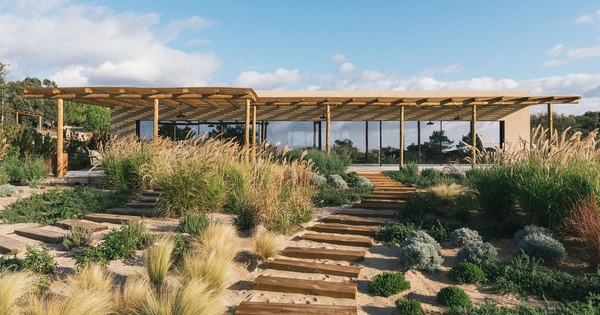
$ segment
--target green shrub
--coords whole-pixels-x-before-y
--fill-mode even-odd
[[[396,299],[395,306],[396,304],[396,309],[400,315],[422,315],[423,313],[422,307],[420,302],[416,300],[412,299],[401,298],[397,300]]]
[[[54,273],[57,264],[54,260],[54,258],[49,252],[48,248],[43,246],[38,249],[33,246],[27,246],[25,256],[22,262],[22,269],[30,270],[35,273],[49,275]]]
[[[311,176],[310,181],[311,185],[319,186],[327,183],[327,179],[325,177],[318,174],[314,172],[311,172],[310,175]]]
[[[566,255],[566,251],[562,244],[557,240],[550,236],[543,234],[534,233],[523,238],[518,244],[517,250],[518,252],[522,251],[532,257],[535,257],[554,262],[563,260]]]
[[[407,238],[412,233],[420,228],[411,223],[393,222],[395,223],[390,223],[384,227],[380,228],[375,231],[375,240],[380,241],[386,244],[399,244]]]
[[[449,308],[468,308],[472,306],[472,303],[470,298],[465,291],[460,288],[456,286],[450,286],[441,289],[438,293],[436,299],[437,302]]]
[[[448,275],[451,280],[456,282],[460,284],[467,283],[479,283],[485,281],[485,276],[483,270],[478,266],[472,263],[466,262],[461,262],[455,266],[450,270]]]
[[[402,247],[399,252],[399,262],[407,269],[425,270],[430,272],[437,271],[441,268],[441,264],[443,259],[434,245],[428,243],[414,242]]]
[[[374,187],[364,186],[359,187],[355,186],[343,190],[337,189],[330,185],[325,184],[318,186],[318,192],[312,198],[312,202],[318,207],[338,206],[352,202],[356,202],[369,195],[374,191]]]
[[[145,225],[141,220],[130,224],[123,224],[120,230],[112,229],[104,238],[104,242],[101,246],[105,257],[109,260],[128,257],[132,256],[136,250],[143,249],[151,245],[155,240],[155,236],[150,233],[146,232]]]
[[[517,244],[521,242],[525,237],[530,235],[533,234],[541,234],[545,235],[550,236],[552,237],[553,235],[552,231],[546,228],[535,225],[528,225],[523,228],[515,233],[513,239]]]
[[[547,315],[551,314],[558,315],[595,315],[599,314],[600,298],[598,295],[594,294],[588,297],[585,301],[578,301],[561,304],[547,305],[543,307],[536,307],[530,306],[524,303],[519,305],[515,308],[509,307],[500,307],[493,300],[487,299],[484,304],[467,309],[461,308],[449,310],[446,314],[451,315]]]
[[[76,270],[93,265],[107,266],[109,262],[106,257],[104,248],[101,246],[94,247],[85,247],[83,255],[74,255]]]
[[[204,213],[186,213],[180,220],[179,225],[181,232],[188,233],[193,236],[197,236],[201,234],[208,226],[211,221],[210,217]]]
[[[21,182],[23,175],[23,164],[22,159],[15,155],[9,155],[4,158],[1,164],[3,171],[8,177],[10,182]]]
[[[437,241],[440,242],[444,241],[449,238],[448,237],[448,233],[446,228],[442,223],[440,220],[435,220],[437,221],[426,229],[426,232]]]
[[[16,187],[10,184],[3,184],[5,185],[0,185],[0,197],[4,197],[9,196],[7,197],[17,196],[20,194],[19,193]]]
[[[346,168],[353,162],[350,156],[346,154],[334,152],[327,154],[326,152],[316,149],[309,148],[311,149],[295,149],[285,154],[285,158],[292,160],[300,159],[304,151],[307,151],[302,160],[312,161],[314,170],[323,175],[337,174],[345,172]]]
[[[70,230],[64,238],[62,243],[64,247],[68,250],[74,248],[80,247],[86,245],[90,241],[92,233],[90,229],[84,227],[74,226]]]
[[[348,186],[346,182],[341,176],[336,174],[332,174],[327,176],[327,183],[332,186],[338,189],[348,189]]]
[[[177,233],[174,237],[174,247],[172,253],[171,260],[173,263],[172,267],[176,267],[180,266],[185,256],[191,249],[191,244],[182,233]]]
[[[439,243],[432,237],[424,231],[422,230],[417,230],[410,232],[406,240],[404,240],[401,244],[402,247],[407,246],[411,244],[418,243],[424,243],[433,245],[436,250],[437,250],[439,254],[441,251],[441,247]]]
[[[450,235],[450,243],[455,246],[460,247],[470,243],[478,243],[482,242],[482,238],[477,231],[466,228],[462,228],[453,231]]]
[[[393,295],[405,290],[410,289],[410,283],[406,281],[403,275],[399,273],[391,272],[384,272],[377,275],[372,278],[369,283],[369,289],[376,295],[386,297]]]
[[[30,157],[25,159],[23,165],[22,177],[21,182],[26,184],[32,187],[37,187],[42,180],[45,179],[49,172],[49,171],[44,165],[44,160],[40,157]]]
[[[10,177],[9,176],[6,172],[2,166],[2,164],[0,164],[0,185],[2,185],[6,184],[10,181]],[[1,151],[0,154],[1,156]]]
[[[498,165],[488,168],[474,169],[467,172],[467,180],[468,184],[476,193],[476,197],[480,206],[481,211],[488,217],[501,221],[508,217],[515,215],[516,207],[516,199],[513,193],[513,187],[516,183],[509,167]]]
[[[438,170],[430,168],[423,169],[419,175],[418,170],[418,166],[415,164],[408,164],[399,171],[384,171],[383,174],[395,180],[408,185],[414,185],[420,188],[427,188],[439,184],[461,184],[464,182],[464,178],[461,174],[450,172],[442,172]]]
[[[469,262],[481,266],[494,262],[498,259],[498,255],[497,251],[491,243],[471,243],[467,244],[458,252],[457,257],[458,262]]]

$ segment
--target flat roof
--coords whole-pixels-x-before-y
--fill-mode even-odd
[[[143,107],[153,108],[155,99],[159,99],[159,104],[172,108],[187,106],[195,108],[200,117],[188,117],[193,120],[244,120],[246,99],[257,108],[257,119],[277,121],[315,121],[322,120],[325,106],[329,105],[332,121],[386,121],[399,120],[401,105],[405,110],[405,120],[470,120],[471,107],[477,105],[478,120],[501,120],[508,115],[531,105],[546,104],[578,104],[581,97],[570,95],[555,95],[531,96],[529,91],[445,91],[441,90],[431,91],[310,91],[296,90],[256,91],[250,88],[218,87],[93,87],[29,88],[21,88],[26,99],[58,99],[113,108],[129,108],[138,110]]]

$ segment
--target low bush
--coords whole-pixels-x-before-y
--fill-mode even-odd
[[[182,232],[190,234],[191,236],[195,236],[199,235],[207,228],[211,221],[211,218],[207,214],[203,213],[190,213],[188,212],[180,219],[179,224],[180,229]]]
[[[571,212],[571,216],[567,221],[568,230],[570,231],[581,239],[583,245],[592,261],[597,264],[600,264],[600,217],[597,202],[595,196],[588,196],[580,203],[573,205],[573,209]]]
[[[78,270],[93,265],[108,266],[109,261],[105,255],[104,250],[102,246],[98,246],[94,247],[85,247],[83,255],[74,255],[76,270]]]
[[[482,238],[477,231],[467,228],[462,228],[453,231],[450,235],[450,243],[455,246],[460,247],[470,243],[478,243],[482,242]]]
[[[327,179],[325,177],[314,172],[311,172],[310,175],[310,181],[311,185],[317,186],[322,185],[327,183]]]
[[[423,313],[422,307],[420,302],[417,300],[411,299],[401,298],[397,300],[396,299],[395,306],[396,304],[396,309],[400,315],[422,315]]]
[[[68,250],[74,248],[81,247],[88,244],[91,238],[92,233],[90,229],[84,227],[74,226],[69,231],[65,236],[62,243],[64,247]]]
[[[441,267],[443,259],[434,245],[427,243],[414,242],[402,247],[399,252],[399,262],[407,269],[425,270],[431,272],[438,271]]]
[[[328,153],[317,149],[309,148],[311,149],[297,149],[290,151],[285,154],[285,158],[292,160],[302,159],[308,161],[312,161],[312,169],[323,175],[337,174],[345,172],[346,168],[353,162],[349,155],[335,152]]]
[[[478,210],[478,205],[473,192],[468,191],[457,195],[454,199],[450,200],[439,198],[429,194],[414,194],[408,197],[405,205],[403,208],[403,215],[414,220],[423,220],[427,214],[434,214],[438,216],[462,222],[467,222],[471,216],[471,212]]]
[[[446,314],[451,315],[596,315],[599,313],[600,301],[600,296],[593,294],[588,297],[585,301],[578,301],[561,304],[547,305],[543,307],[534,307],[523,303],[514,308],[512,307],[502,307],[497,305],[495,301],[488,299],[481,305],[467,309],[463,308],[453,309],[449,310]]]
[[[407,246],[411,244],[418,243],[432,244],[439,254],[441,251],[441,245],[432,237],[426,232],[422,230],[415,230],[410,233],[406,240],[404,240],[401,244],[402,247]]]
[[[105,256],[109,260],[123,258],[132,256],[136,250],[144,249],[151,245],[155,240],[155,236],[146,231],[145,225],[143,221],[140,221],[129,224],[123,224],[120,229],[112,229],[104,238],[104,242],[102,245],[102,249]]]
[[[380,241],[386,244],[394,244],[398,245],[406,239],[408,238],[411,233],[419,229],[420,228],[411,223],[393,222],[395,223],[390,223],[384,227],[377,229],[374,236],[375,240]]]
[[[355,185],[359,187],[366,186],[370,187],[374,186],[368,178],[361,176],[357,176],[355,179]]]
[[[9,155],[4,158],[1,165],[0,165],[2,169],[4,174],[8,177],[8,182],[20,182],[23,177],[23,171],[22,160],[18,156],[14,155]]]
[[[467,293],[462,289],[456,286],[449,286],[441,289],[438,293],[435,301],[449,308],[468,308],[472,306],[471,300]]]
[[[431,168],[423,169],[419,175],[418,170],[418,166],[415,167],[416,164],[408,164],[398,171],[384,171],[383,174],[395,180],[408,185],[414,185],[420,188],[427,188],[439,184],[444,184],[448,185],[453,184],[461,184],[465,181],[465,177],[461,174],[454,172],[442,172]]]
[[[553,235],[552,231],[544,227],[542,227],[535,225],[528,225],[516,232],[513,238],[513,239],[517,244],[521,242],[525,237],[530,235],[533,234],[541,234],[553,237]]]
[[[352,202],[357,202],[369,195],[374,191],[374,187],[366,186],[354,186],[341,190],[327,184],[318,186],[318,192],[312,198],[312,202],[318,207],[338,206]]]
[[[68,276],[65,281],[71,291],[77,292],[82,291],[94,292],[106,294],[110,294],[111,291],[114,284],[114,278],[111,273],[101,266],[92,264],[78,270],[73,274]]]
[[[410,289],[410,283],[406,281],[403,275],[399,273],[391,272],[384,272],[377,275],[372,278],[369,283],[369,287],[370,291],[379,296],[388,297],[399,293],[405,290]]]
[[[485,281],[485,276],[483,270],[478,266],[472,263],[466,262],[462,262],[451,268],[449,272],[448,276],[451,280],[456,282],[460,284],[467,283],[479,283]]]
[[[458,252],[457,257],[457,262],[469,262],[481,266],[491,263],[498,260],[498,255],[497,251],[491,243],[471,243],[467,244]]]
[[[15,197],[19,195],[19,192],[16,187],[10,184],[3,184],[5,185],[0,185],[0,197]]]
[[[449,238],[448,237],[448,232],[446,227],[440,220],[436,220],[433,224],[426,228],[426,232],[437,241],[440,242],[444,241]]]
[[[252,247],[254,255],[259,259],[264,260],[273,257],[277,255],[277,248],[279,244],[279,239],[277,234],[271,232],[265,231],[260,231],[255,235],[253,239],[253,243]]]
[[[563,245],[559,241],[548,235],[534,233],[525,237],[518,243],[517,252],[523,251],[530,256],[540,258],[546,261],[555,262],[563,260],[566,255],[566,251]]]
[[[48,248],[43,246],[39,248],[39,249],[33,246],[27,246],[25,256],[22,262],[22,269],[29,270],[35,273],[49,275],[53,274],[57,265],[57,264],[54,260],[54,256],[50,255]]]
[[[21,182],[35,188],[37,187],[42,180],[46,178],[50,171],[44,164],[43,158],[39,157],[30,157],[24,160],[23,165],[22,177]]]
[[[335,188],[340,189],[348,189],[348,185],[344,179],[339,175],[335,174],[333,174],[327,176],[327,183]]]
[[[178,233],[174,235],[173,240],[174,247],[172,253],[171,261],[173,262],[173,266],[178,267],[181,263],[186,254],[190,251],[191,247],[191,243],[186,239],[185,235],[181,234],[182,233]]]

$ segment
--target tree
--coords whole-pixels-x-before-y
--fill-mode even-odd
[[[353,142],[349,139],[346,139],[342,140],[335,140],[333,148],[332,147],[332,152],[336,152],[335,153],[348,155],[354,161],[356,161],[358,156],[358,148],[357,148],[353,146]]]
[[[425,159],[431,161],[435,160],[439,160],[440,152],[446,151],[452,148],[454,141],[452,141],[445,135],[445,131],[441,130],[442,131],[433,131],[432,135],[429,136],[429,141],[422,144],[422,154]]]
[[[568,115],[553,113],[553,123],[554,129],[561,133],[569,127],[571,127],[568,133],[571,135],[576,132],[581,132],[585,137],[592,131],[600,127],[600,112],[595,112],[589,111],[580,116],[573,115]],[[548,128],[548,113],[539,113],[537,114],[531,115],[530,122],[532,128],[540,125],[544,128]]]
[[[460,153],[467,155],[470,151],[470,149],[466,146],[472,144],[471,132],[467,133],[469,134],[463,136],[460,143],[457,144],[456,147]],[[484,150],[483,142],[480,135],[476,133],[476,146],[477,150],[482,151]]]

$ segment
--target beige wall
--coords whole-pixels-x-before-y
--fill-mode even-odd
[[[507,116],[503,119],[505,122],[505,143],[516,143],[521,138],[528,141],[530,140],[530,134],[531,130],[530,123],[530,107],[526,107]]]

